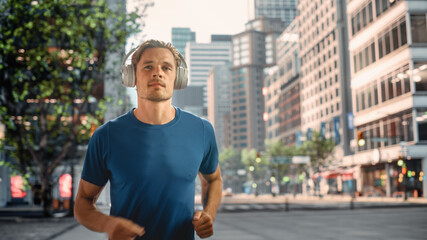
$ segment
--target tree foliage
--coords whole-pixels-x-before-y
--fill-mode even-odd
[[[326,167],[332,159],[333,154],[335,146],[336,146],[335,142],[331,139],[327,139],[320,134],[322,133],[313,130],[312,138],[309,140],[304,142],[302,147],[304,155],[310,156],[312,170],[318,171],[322,168]]]
[[[332,158],[333,151],[335,147],[335,143],[330,139],[323,138],[320,132],[313,131],[312,138],[304,142],[302,146],[285,146],[281,140],[273,141],[266,141],[266,155],[273,157],[276,156],[285,156],[289,157],[298,156],[310,156],[310,165],[302,165],[294,166],[293,171],[298,174],[311,168],[315,171],[319,171],[323,167],[327,166],[329,162]],[[290,164],[280,164],[272,162],[270,168],[276,171],[279,176],[284,176],[288,174],[291,168]]]
[[[269,163],[267,155],[263,155],[255,149],[243,149],[241,152],[241,159],[242,163],[246,166],[247,171],[251,172],[253,173],[254,180],[257,180],[264,179],[268,170]],[[251,171],[251,167],[252,168],[254,169]]]
[[[232,170],[236,170],[244,168],[244,166],[241,160],[240,154],[233,149],[231,148],[224,148],[220,154],[219,155],[219,161],[222,169]]]
[[[72,159],[77,152],[77,146],[86,143],[93,130],[102,123],[105,104],[103,93],[103,78],[107,52],[113,49],[123,49],[126,37],[138,29],[136,12],[127,15],[123,6],[110,10],[105,1],[79,0],[5,0],[0,6],[0,73],[1,79],[0,94],[0,122],[5,125],[5,136],[1,143],[11,157],[3,163],[24,177],[34,176],[35,180],[31,185],[40,184],[43,195],[44,207],[48,209],[52,173],[64,159]],[[113,17],[114,21],[107,21]]]

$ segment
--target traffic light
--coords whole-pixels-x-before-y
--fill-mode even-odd
[[[365,140],[364,136],[362,131],[358,131],[357,134],[357,142],[359,146],[364,146],[366,141]]]
[[[405,163],[404,158],[401,156],[399,156],[397,161],[397,165],[402,168],[402,174],[404,174],[404,175],[408,173],[407,167]]]
[[[259,163],[261,162],[261,156],[259,152],[257,152],[256,155],[256,162]]]

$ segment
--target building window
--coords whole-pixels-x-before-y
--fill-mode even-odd
[[[423,15],[412,15],[410,16],[411,22],[411,27],[412,41],[415,43],[427,43],[427,31],[426,16],[425,14]]]
[[[401,0],[393,0],[395,1],[387,0],[375,0],[376,10],[376,14],[377,18],[379,16],[387,10],[397,2]]]
[[[372,2],[370,2],[360,10],[353,14],[351,18],[351,25],[352,35],[354,35],[364,28],[366,26],[371,22],[373,21],[373,17]]]
[[[419,62],[414,64],[414,69],[416,69],[417,70],[413,71],[417,73],[413,74],[412,78],[415,83],[415,88],[417,92],[422,91],[427,91],[427,62]]]
[[[388,146],[397,144],[401,141],[414,141],[412,122],[412,113],[409,109],[408,111],[393,115],[389,116],[385,113],[382,119],[357,127],[357,132],[361,131],[368,140],[364,146],[358,146],[358,151],[362,151],[367,150],[378,148],[384,146]],[[377,139],[385,139],[380,141]]]
[[[418,132],[419,140],[422,141],[426,141],[427,139],[427,109],[417,109],[417,112],[416,121],[418,125]]]

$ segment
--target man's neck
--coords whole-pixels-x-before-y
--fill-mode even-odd
[[[138,100],[138,106],[133,112],[136,118],[141,122],[153,125],[160,125],[165,124],[173,120],[175,116],[175,108],[171,104],[171,100],[164,101],[160,102],[154,102],[146,100]]]

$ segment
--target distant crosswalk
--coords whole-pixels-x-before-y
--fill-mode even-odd
[[[285,205],[283,204],[258,204],[250,203],[234,204],[236,203],[231,204],[225,203],[227,204],[222,204],[218,210],[218,211],[223,212],[232,212],[253,211],[281,211],[285,210]],[[195,209],[198,210],[203,210],[202,206],[197,204]]]

